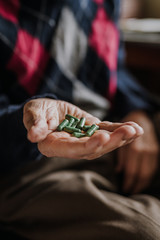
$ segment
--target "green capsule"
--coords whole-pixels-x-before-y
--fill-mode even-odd
[[[78,138],[85,137],[86,135],[87,134],[77,132],[73,132],[73,134],[72,135]]]
[[[100,127],[95,124],[94,124],[89,128],[91,129],[87,130],[86,135],[90,137],[91,136],[93,135],[95,131],[99,129],[99,128]]]
[[[77,128],[82,129],[85,124],[86,119],[83,117],[79,120],[81,121],[77,124]]]
[[[60,125],[59,123],[59,126],[57,128],[58,131],[62,131],[63,130],[65,126],[68,126],[66,125],[70,122],[68,121],[70,120],[64,119]]]
[[[84,125],[82,129],[84,131],[86,131],[91,128],[91,125]]]
[[[66,126],[64,129],[64,131],[68,132],[69,133],[77,132],[81,133],[81,130],[77,128],[70,127]]]
[[[77,122],[75,119],[75,121],[72,125],[71,127],[75,127],[76,128],[79,121],[79,118]]]
[[[75,121],[75,119],[74,118],[70,118],[69,122],[67,126],[70,127],[72,126]]]
[[[72,118],[73,118],[77,121],[79,121],[79,119],[71,115],[67,114],[66,113],[65,118],[69,120]]]

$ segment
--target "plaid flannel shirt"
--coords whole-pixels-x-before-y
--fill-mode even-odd
[[[147,109],[152,108],[151,104],[142,97],[142,92],[135,82],[121,69],[123,65],[121,59],[122,53],[119,41],[119,32],[117,26],[119,10],[119,0],[37,0],[33,1],[23,0],[0,0],[0,111],[0,136],[1,156],[0,171],[2,172],[11,170],[27,162],[40,159],[41,155],[38,150],[36,144],[30,143],[26,137],[26,131],[23,125],[22,116],[24,102],[28,100],[32,97],[49,97],[62,99],[73,103],[87,110],[101,118],[111,111],[111,107],[116,116],[121,117],[131,110],[140,108]]]

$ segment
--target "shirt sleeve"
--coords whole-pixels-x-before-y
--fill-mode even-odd
[[[27,131],[24,126],[23,121],[23,107],[25,103],[30,100],[31,99],[29,99],[25,102],[19,105],[10,105],[9,102],[8,97],[5,95],[1,94],[0,97],[0,136],[1,158],[0,173],[1,175],[25,164],[28,162],[38,160],[42,157],[40,152],[38,151],[37,144],[35,143],[31,143],[27,138]],[[45,94],[43,95],[34,96],[32,99],[46,97],[55,99],[56,97],[52,94]]]

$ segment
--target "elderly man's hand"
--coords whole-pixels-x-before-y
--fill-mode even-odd
[[[141,126],[142,126],[144,130],[144,134],[128,145],[118,150],[118,163],[116,168],[117,172],[123,172],[124,174],[123,184],[122,188],[125,193],[138,193],[148,187],[156,171],[158,164],[158,158],[159,148],[155,132],[154,127],[151,121],[144,112],[137,111],[131,113],[126,117],[125,117],[124,121],[129,121],[131,120],[137,122]]]
[[[32,142],[37,142],[40,152],[44,155],[48,157],[62,157],[78,159],[93,159],[98,157],[128,143],[132,141],[137,137],[143,134],[142,128],[134,122],[122,123],[100,122],[100,120],[77,107],[67,102],[63,101],[56,100],[44,98],[42,99],[38,99],[32,100],[25,104],[24,109],[24,116],[23,118],[24,124],[28,132],[28,139]],[[66,114],[72,115],[78,118],[85,117],[86,119],[86,124],[90,125],[94,123],[100,126],[100,130],[97,131],[90,137],[77,138],[66,132],[62,131],[60,132],[56,131],[57,127],[64,119]]]

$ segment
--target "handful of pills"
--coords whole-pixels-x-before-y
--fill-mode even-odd
[[[83,117],[80,119],[77,118],[71,115],[67,114],[66,113],[65,118],[59,125],[57,128],[58,131],[65,131],[69,133],[72,133],[73,136],[78,138],[87,136],[89,137],[93,135],[95,131],[99,129],[99,126],[95,125],[97,124],[89,125],[85,125],[85,123],[86,119]]]

